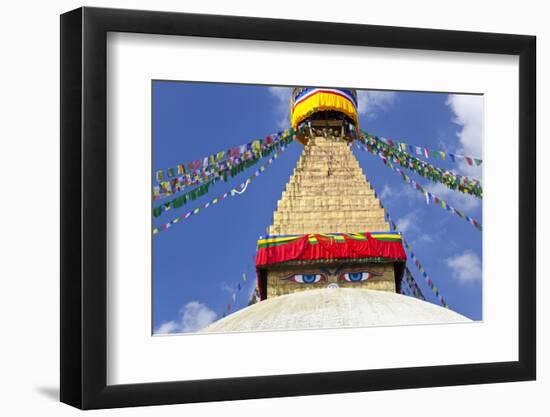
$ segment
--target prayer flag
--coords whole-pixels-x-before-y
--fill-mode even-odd
[[[252,149],[255,154],[261,150],[261,144],[259,140],[256,140],[252,142]]]

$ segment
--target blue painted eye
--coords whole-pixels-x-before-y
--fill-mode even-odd
[[[363,273],[350,273],[348,274],[350,281],[358,281],[362,280],[363,276]]]
[[[295,275],[291,278],[296,282],[306,284],[311,284],[323,281],[325,280],[325,277],[321,274],[297,274],[299,275]]]
[[[340,276],[340,279],[349,282],[358,282],[365,281],[373,276],[374,275],[368,272],[353,272],[351,273],[345,273]]]

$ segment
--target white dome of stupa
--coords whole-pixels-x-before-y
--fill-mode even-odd
[[[206,332],[233,332],[279,330],[289,330],[397,325],[430,324],[470,322],[471,320],[451,310],[408,296],[389,292],[354,288],[348,288],[307,290],[271,298],[245,308],[215,322],[201,331]]]

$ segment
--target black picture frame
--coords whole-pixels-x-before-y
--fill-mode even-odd
[[[90,409],[336,393],[534,380],[536,376],[536,62],[536,38],[532,36],[287,20],[84,7],[61,15],[61,353],[61,401],[82,409]],[[519,361],[507,362],[300,374],[121,385],[106,385],[107,365],[107,263],[107,172],[106,49],[108,32],[121,32],[361,46],[519,55],[519,274]]]

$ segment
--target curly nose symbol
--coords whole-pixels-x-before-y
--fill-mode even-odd
[[[327,285],[327,289],[335,289],[339,288],[338,284],[334,283],[331,283]]]

